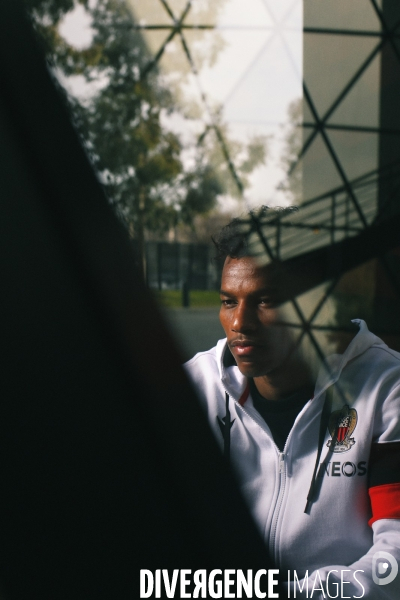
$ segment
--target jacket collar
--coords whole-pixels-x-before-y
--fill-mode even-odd
[[[230,351],[227,344],[227,338],[219,340],[216,347],[217,359],[220,377],[223,385],[226,391],[234,400],[238,401],[242,395],[247,386],[247,378],[243,375],[242,375],[235,362],[232,366],[224,366],[224,359]]]
[[[359,331],[347,348],[343,354],[333,354],[327,357],[327,362],[328,368],[322,367],[319,372],[316,385],[316,394],[323,391],[338,380],[343,369],[348,362],[363,353],[375,344],[384,345],[383,341],[368,330],[366,323],[360,319],[355,319],[351,321],[359,326]],[[218,341],[216,348],[217,361],[220,377],[225,389],[232,398],[239,400],[247,385],[247,378],[243,376],[235,364],[228,367],[224,365],[224,358],[229,351],[226,338]]]
[[[374,345],[385,345],[383,341],[369,330],[365,321],[359,319],[355,319],[351,321],[359,326],[359,331],[353,339],[343,354],[332,354],[326,358],[327,365],[320,368],[316,385],[316,391],[323,391],[338,380],[345,366],[353,359],[359,356]]]

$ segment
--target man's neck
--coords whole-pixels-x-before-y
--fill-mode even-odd
[[[302,359],[298,358],[291,360],[289,364],[284,364],[277,369],[265,375],[253,378],[256,387],[261,396],[270,400],[279,400],[307,385],[313,386],[314,382],[311,370],[307,364]]]

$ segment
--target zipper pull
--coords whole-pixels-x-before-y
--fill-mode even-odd
[[[279,454],[279,473],[283,473],[284,471],[284,460],[285,456],[283,452]]]

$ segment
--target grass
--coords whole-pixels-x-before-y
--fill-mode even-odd
[[[218,308],[220,305],[220,301],[219,292],[214,290],[190,290],[190,308]],[[172,290],[154,291],[153,289],[157,301],[165,307],[170,308],[182,308],[182,292],[179,290]]]

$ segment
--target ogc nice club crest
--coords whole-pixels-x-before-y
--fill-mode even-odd
[[[355,440],[351,436],[355,429],[357,422],[357,411],[346,404],[341,410],[337,410],[331,413],[328,424],[328,429],[333,439],[336,438],[335,445],[332,452],[347,452],[355,444]],[[332,443],[332,439],[327,442],[327,446],[331,447]]]

